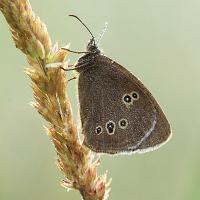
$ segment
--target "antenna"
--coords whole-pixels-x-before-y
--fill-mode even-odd
[[[75,15],[71,14],[69,16],[76,18],[88,31],[92,37],[93,41],[94,39],[94,45],[95,43],[95,39],[92,33],[89,29],[83,22],[80,18]]]
[[[108,21],[107,23],[106,21],[104,27],[99,35],[98,39],[97,40],[97,46],[100,42],[100,41],[102,38],[104,34],[107,30],[108,25]]]

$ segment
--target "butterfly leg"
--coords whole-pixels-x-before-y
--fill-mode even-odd
[[[77,76],[75,76],[67,80],[69,82],[73,80],[77,79]]]
[[[69,81],[77,79],[77,76],[75,76],[67,80],[68,83]],[[60,65],[60,69],[64,70],[65,71],[70,71],[70,70],[65,68],[61,66]],[[66,67],[70,68],[74,66],[73,64],[70,64]],[[72,69],[71,68],[71,70],[72,70]]]
[[[80,63],[76,65],[71,65],[75,67],[68,69],[64,69],[66,68],[60,67],[60,68],[66,71],[78,70],[82,68],[83,68],[88,65],[88,61],[86,62]]]
[[[67,48],[62,47],[61,49],[65,50],[72,53],[81,54],[87,53],[89,52],[83,51],[74,51]]]
[[[60,67],[61,69],[65,71],[70,71],[70,70],[65,68],[61,66]],[[67,68],[70,68],[74,66],[73,64],[69,64],[68,66],[67,64]]]

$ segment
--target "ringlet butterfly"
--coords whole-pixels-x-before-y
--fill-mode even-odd
[[[170,125],[159,105],[151,94],[141,81],[139,80],[125,68],[103,54],[98,48],[94,36],[85,24],[76,15],[68,15],[77,18],[89,32],[92,37],[89,42],[85,52],[78,52],[63,48],[64,49],[74,53],[83,53],[84,55],[80,57],[72,69],[65,69],[66,71],[75,70],[78,72],[78,94],[80,106],[80,114],[82,126],[82,132],[84,135],[84,144],[95,152],[113,154],[120,154],[143,153],[157,149],[167,142],[171,135]]]

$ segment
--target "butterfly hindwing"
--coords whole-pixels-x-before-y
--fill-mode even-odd
[[[166,118],[158,104],[149,92],[138,79],[127,70],[107,57],[101,55],[98,60],[96,60],[94,68],[92,65],[88,70],[82,71],[79,76],[79,81],[78,86],[81,118],[83,134],[85,135],[84,144],[96,152],[103,152],[112,154],[126,152],[143,152],[151,150],[158,147],[167,140],[170,134],[170,127]]]

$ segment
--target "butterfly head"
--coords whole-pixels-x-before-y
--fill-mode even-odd
[[[92,37],[89,42],[87,46],[87,52],[90,53],[95,54],[99,54],[100,52],[100,50],[99,50],[97,45],[95,41],[95,39],[96,38]]]

